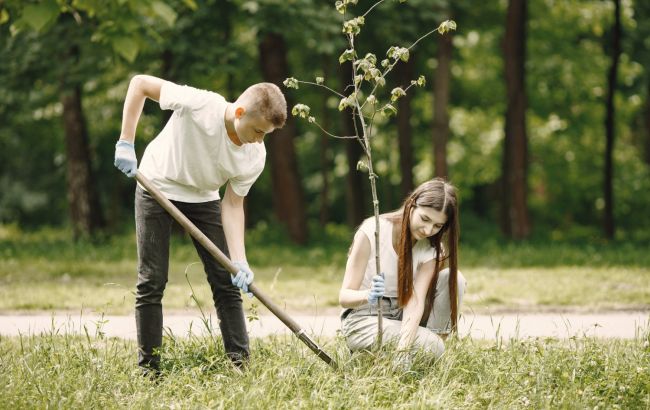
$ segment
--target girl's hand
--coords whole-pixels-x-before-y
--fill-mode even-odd
[[[377,304],[378,300],[384,295],[385,289],[385,284],[384,280],[383,275],[377,275],[373,276],[372,281],[371,287],[368,294],[368,302],[372,305]]]

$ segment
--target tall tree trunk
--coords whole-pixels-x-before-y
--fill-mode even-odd
[[[647,81],[646,86],[646,96],[645,119],[644,117],[646,135],[645,136],[645,151],[644,156],[646,164],[650,167],[650,73],[648,73],[646,80]]]
[[[231,44],[233,31],[233,5],[231,1],[220,1],[218,4],[219,10],[218,12],[222,21],[222,28],[223,44]],[[236,98],[234,88],[235,84],[233,72],[229,69],[227,73],[226,90],[226,99],[233,102]],[[224,60],[224,64],[231,65],[232,55],[227,53]]]
[[[365,219],[364,184],[364,175],[357,170],[357,164],[360,159],[365,156],[362,148],[357,140],[353,139],[346,139],[345,142],[348,171],[346,178],[346,210],[347,222],[349,226],[357,226]],[[347,96],[350,92],[349,88],[346,93],[345,88],[352,83],[352,66],[350,61],[340,65],[339,71],[341,84],[341,93]],[[348,136],[355,135],[354,121],[349,111],[344,111],[342,118],[342,134]]]
[[[608,91],[606,103],[606,117],[605,121],[606,135],[605,167],[604,174],[604,198],[605,202],[604,217],[604,232],[607,238],[612,239],[615,234],[615,225],[613,211],[613,155],[615,135],[615,110],[614,101],[619,60],[621,52],[621,30],[620,7],[620,0],[614,0],[615,8],[615,21],[612,30],[612,62],[608,76]]]
[[[527,102],[525,88],[525,71],[527,0],[510,0],[508,6],[504,46],[505,64],[505,73],[507,96],[507,105],[503,162],[502,164],[503,200],[502,228],[505,234],[514,239],[524,239],[530,235],[530,224],[527,203],[527,166],[528,160],[526,126],[526,114]]]
[[[434,154],[434,175],[438,177],[448,177],[448,168],[446,151],[450,133],[449,126],[448,106],[450,97],[451,68],[452,48],[452,37],[451,32],[438,37],[438,41],[437,58],[438,64],[435,71],[434,84],[433,140]]]
[[[307,241],[308,233],[303,195],[297,164],[293,138],[296,133],[295,119],[289,115],[284,127],[276,131],[266,139],[270,157],[274,207],[277,218],[287,226],[290,237],[296,243],[303,244]],[[289,76],[285,41],[281,35],[274,33],[265,33],[259,44],[259,51],[260,63],[265,81],[271,82],[281,87],[283,80]],[[292,106],[288,100],[288,107]]]
[[[412,115],[411,104],[414,90],[401,98],[398,102],[397,125],[399,146],[401,178],[401,189],[402,197],[406,197],[414,188],[413,175],[413,156],[411,119]],[[413,54],[407,62],[398,65],[398,71],[399,83],[404,87],[408,86],[414,75],[415,56]]]
[[[67,196],[71,221],[75,239],[94,233],[103,226],[103,219],[99,199],[95,190],[90,161],[90,154],[87,130],[82,108],[81,85],[76,85],[69,89],[62,85],[60,99],[63,106],[63,116],[67,163],[66,175],[67,179]]]
[[[331,166],[329,143],[330,137],[322,132],[320,144],[320,154],[321,176],[323,183],[320,194],[320,204],[319,221],[321,226],[325,226],[329,218],[329,178]],[[331,126],[330,115],[330,111],[327,106],[328,94],[323,93],[322,104],[321,124],[324,129],[329,130]],[[329,78],[332,71],[329,62],[329,56],[324,56],[322,61],[324,74],[324,78]]]

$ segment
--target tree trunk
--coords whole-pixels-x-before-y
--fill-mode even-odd
[[[329,216],[329,170],[332,169],[330,156],[329,141],[330,137],[322,132],[320,144],[320,154],[321,176],[323,183],[320,194],[320,204],[319,221],[321,226],[325,226],[328,222]],[[331,126],[330,115],[330,111],[326,104],[329,97],[328,93],[323,93],[322,104],[321,124],[324,129],[329,130]],[[330,69],[329,56],[324,56],[323,61],[323,69],[325,78],[329,78],[332,70]]]
[[[437,177],[448,177],[448,168],[446,152],[450,132],[449,123],[448,108],[450,93],[452,46],[452,38],[451,33],[438,36],[438,41],[437,58],[438,64],[435,71],[434,84],[433,140],[434,152],[434,175]]]
[[[296,132],[295,118],[289,115],[284,128],[274,131],[266,140],[270,159],[274,209],[279,220],[286,225],[291,238],[295,243],[303,244],[307,242],[308,233],[303,195],[297,164],[293,138]],[[281,35],[274,33],[265,33],[259,43],[260,63],[265,81],[271,82],[281,87],[283,80],[289,76],[285,41]],[[288,102],[289,109],[293,105]]]
[[[67,163],[66,175],[67,179],[67,196],[71,221],[75,239],[95,233],[97,229],[103,226],[102,212],[97,194],[95,190],[91,169],[87,129],[83,113],[81,99],[81,85],[76,85],[69,89],[62,88],[60,98],[63,108],[63,116]]]
[[[646,77],[647,85],[646,83],[647,90],[646,99],[645,116],[644,120],[646,133],[645,138],[645,154],[644,158],[647,165],[650,166],[650,72]]]
[[[615,227],[613,211],[613,154],[615,134],[615,110],[614,101],[619,59],[621,52],[621,35],[620,0],[614,0],[615,8],[615,20],[612,32],[612,64],[609,71],[608,78],[608,91],[606,103],[606,117],[605,121],[606,135],[605,167],[604,174],[604,198],[605,202],[604,217],[604,230],[605,236],[609,239],[613,239],[615,234]]]
[[[503,189],[502,228],[505,234],[514,239],[524,239],[530,235],[530,224],[527,205],[527,166],[528,160],[526,126],[526,112],[527,104],[525,86],[526,21],[527,17],[526,0],[510,0],[508,6],[504,47],[505,61],[505,73],[507,96],[507,105],[503,162],[502,167],[503,173],[502,177]]]
[[[357,164],[360,158],[365,157],[362,147],[356,139],[346,139],[345,143],[348,166],[348,172],[346,178],[346,212],[348,225],[354,227],[359,225],[365,218],[364,183],[365,179],[363,174],[357,170]],[[346,86],[352,83],[352,67],[351,63],[347,62],[340,66],[341,94],[348,95],[350,91],[345,91]],[[342,122],[342,135],[348,136],[355,135],[354,121],[350,111],[343,111]]]
[[[402,197],[406,197],[414,188],[413,175],[413,157],[411,120],[412,114],[411,105],[414,89],[412,88],[409,93],[398,100],[398,106],[397,121],[400,161],[401,179],[401,191]],[[411,58],[408,61],[398,65],[398,81],[403,87],[407,87],[413,79],[414,74],[415,56],[411,54]]]

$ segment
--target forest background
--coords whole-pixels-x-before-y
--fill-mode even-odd
[[[650,7],[640,1],[489,1],[479,7],[472,1],[410,0],[404,4],[384,0],[358,39],[360,49],[381,54],[391,45],[407,46],[446,19],[457,21],[458,31],[427,37],[412,50],[411,59],[389,76],[385,93],[424,74],[428,82],[424,88],[415,88],[399,101],[397,116],[379,119],[372,139],[381,211],[393,210],[416,184],[437,175],[448,176],[460,190],[463,243],[493,239],[573,241],[602,244],[612,240],[647,244],[650,238],[650,72]],[[343,19],[328,2],[308,0],[73,1],[50,0],[37,2],[5,1],[0,6],[0,224],[24,230],[63,226],[75,238],[98,238],[132,231],[133,183],[113,167],[114,144],[119,135],[123,102],[130,77],[143,72],[179,83],[216,91],[232,101],[249,85],[262,80],[280,83],[289,76],[307,80],[320,76],[339,91],[350,82],[350,64],[339,64],[338,57],[347,45],[339,27]],[[356,167],[363,154],[357,141],[328,138],[317,128],[290,116],[286,127],[265,139],[269,157],[266,168],[247,199],[247,225],[268,240],[310,245],[339,230],[347,233],[372,213],[367,176]],[[298,91],[284,88],[291,108],[297,102],[307,103],[324,127],[339,135],[350,135],[349,115],[337,111],[338,98],[304,86]],[[137,131],[136,148],[139,157],[170,115],[149,101]],[[362,11],[375,3],[361,0],[356,7]]]

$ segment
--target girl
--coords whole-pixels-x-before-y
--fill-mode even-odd
[[[376,303],[382,298],[383,330],[383,343],[396,342],[399,351],[406,351],[412,348],[423,349],[439,357],[444,351],[443,341],[450,332],[456,330],[458,313],[465,287],[465,280],[457,268],[457,254],[459,231],[459,217],[456,190],[451,184],[440,178],[436,178],[420,185],[408,196],[399,210],[380,215],[380,235],[379,240],[381,275],[377,275],[375,259],[375,235],[376,227],[374,218],[366,219],[356,232],[349,254],[344,278],[339,295],[339,302],[345,310],[342,314],[342,332],[351,351],[369,349],[376,342],[378,329]],[[449,268],[440,270],[445,262]]]

